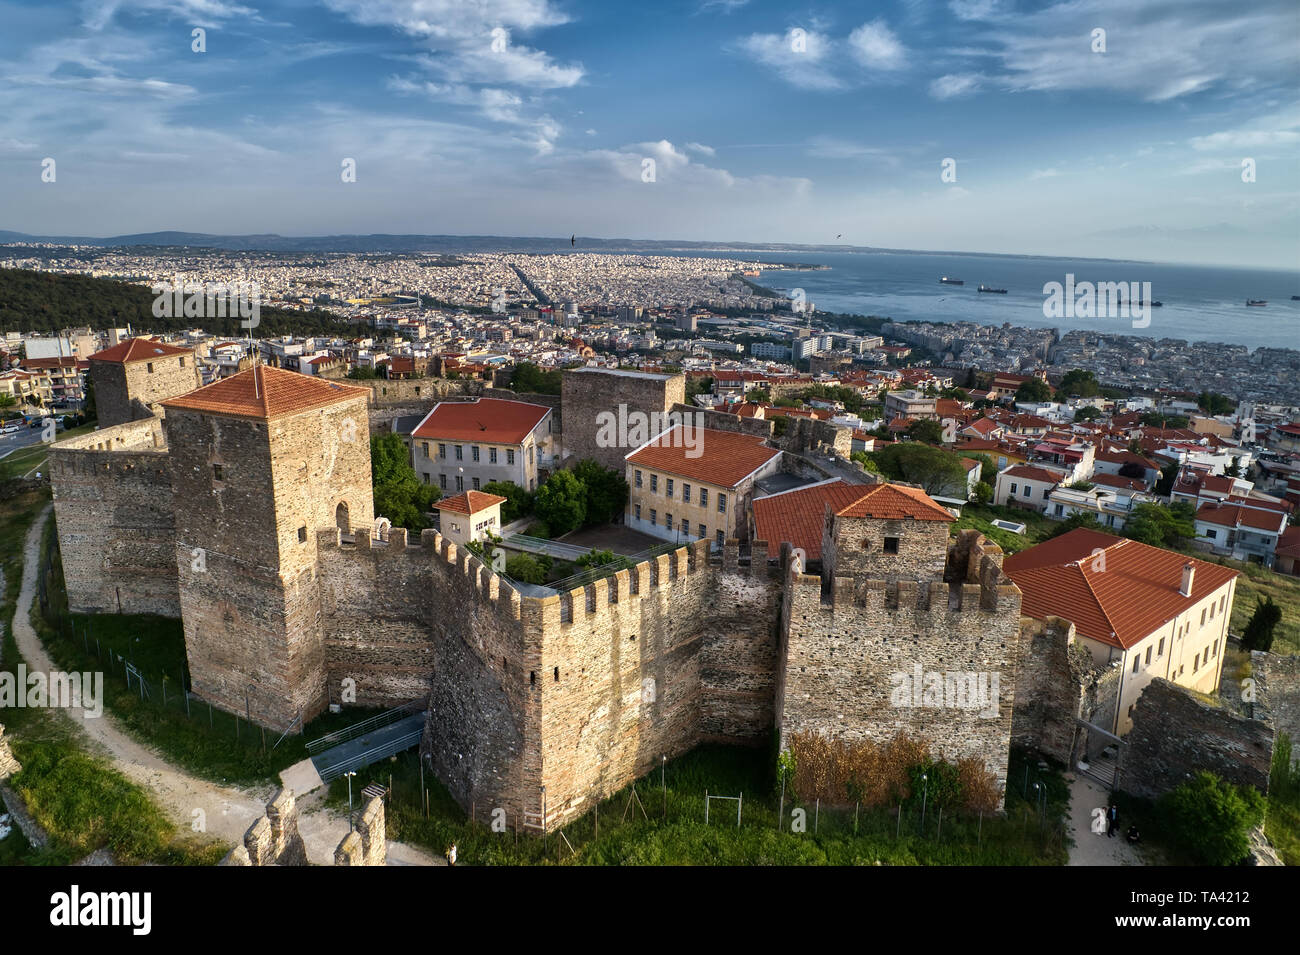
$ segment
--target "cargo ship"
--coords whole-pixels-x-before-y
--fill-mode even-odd
[[[1266,300],[1247,300],[1246,302],[1246,306],[1261,307],[1268,305]]]
[[[981,284],[976,291],[984,293],[1007,294],[1007,289],[1003,288],[995,288],[987,286]]]
[[[964,280],[956,279],[944,276],[940,280],[940,284],[961,286],[964,285]]]

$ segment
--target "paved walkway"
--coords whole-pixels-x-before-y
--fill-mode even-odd
[[[1075,842],[1070,848],[1068,866],[1113,866],[1146,864],[1134,847],[1129,844],[1123,833],[1127,828],[1121,816],[1120,831],[1113,837],[1092,832],[1093,811],[1098,808],[1105,810],[1109,804],[1108,792],[1102,785],[1079,773],[1071,784],[1070,812],[1066,824],[1067,835]]]
[[[146,789],[183,832],[191,829],[196,809],[204,814],[207,833],[233,846],[242,843],[245,832],[265,810],[265,805],[274,795],[274,788],[243,789],[211,783],[178,769],[119,729],[107,712],[98,718],[88,717],[84,709],[75,706],[64,711],[87,736],[93,749],[109,757],[120,772]],[[54,667],[29,619],[35,596],[41,539],[52,504],[46,506],[31,527],[25,546],[23,576],[13,624],[14,638],[30,672],[47,672]],[[332,866],[334,850],[348,832],[348,819],[322,807],[324,789],[312,794],[297,794],[300,832],[306,845],[310,862]],[[387,842],[389,865],[429,865],[446,864],[418,849],[391,841]]]

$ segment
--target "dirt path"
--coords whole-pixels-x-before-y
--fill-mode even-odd
[[[1070,816],[1067,821],[1067,834],[1075,841],[1069,852],[1069,866],[1114,866],[1146,864],[1135,848],[1129,844],[1123,834],[1128,828],[1121,814],[1119,832],[1113,837],[1105,833],[1097,834],[1092,831],[1093,811],[1098,808],[1105,810],[1109,805],[1108,793],[1103,786],[1083,775],[1077,775],[1071,784]]]
[[[87,734],[94,748],[108,757],[123,774],[145,788],[183,831],[192,830],[195,819],[204,818],[206,833],[232,845],[242,844],[244,833],[265,810],[265,804],[274,794],[273,788],[247,790],[219,785],[191,775],[175,767],[119,729],[107,713],[95,719],[78,706],[63,711]],[[15,642],[30,672],[47,672],[54,667],[29,619],[35,594],[41,540],[52,504],[46,506],[31,527],[25,546],[23,575],[13,623]],[[300,797],[299,828],[312,863],[332,865],[334,849],[348,832],[348,819],[319,806],[320,795]],[[390,841],[388,847],[389,865],[437,865],[440,861],[413,847]]]

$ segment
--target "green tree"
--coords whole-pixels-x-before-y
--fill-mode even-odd
[[[630,497],[630,488],[624,477],[616,471],[606,468],[593,459],[585,459],[574,465],[573,474],[585,488],[586,501],[584,525],[603,524],[613,520],[624,510]]]
[[[1234,409],[1235,405],[1232,399],[1223,394],[1211,391],[1203,391],[1198,395],[1197,402],[1199,408],[1214,416],[1228,414]]]
[[[583,526],[587,515],[587,490],[583,482],[570,471],[561,470],[554,473],[537,491],[534,506],[535,514],[545,522],[554,535],[558,536]]]
[[[97,413],[96,396],[93,381],[89,376],[87,376],[85,388],[85,395],[82,412],[86,421],[92,421],[97,420]]]
[[[418,532],[431,525],[425,514],[442,495],[437,487],[421,483],[410,463],[409,452],[401,436],[390,433],[371,437],[372,480],[375,515],[387,517],[394,525]]]
[[[348,372],[346,378],[354,380],[375,380],[381,377],[374,368],[362,366],[356,366]]]
[[[537,585],[544,584],[547,574],[540,563],[530,554],[517,554],[507,559],[505,569],[506,575],[518,581]]]
[[[1099,393],[1099,385],[1093,371],[1078,368],[1069,370],[1063,377],[1058,392],[1059,397],[1093,397]]]
[[[521,362],[515,367],[511,382],[511,388],[517,393],[560,394],[562,389],[562,373],[559,369],[543,370],[534,364],[527,362]]]
[[[506,498],[506,502],[501,505],[501,519],[503,524],[508,524],[532,512],[534,500],[534,494],[516,483],[508,481],[492,481],[481,487],[484,492]]]
[[[861,464],[868,472],[875,474],[882,474],[879,467],[867,452],[863,451],[853,451],[850,456],[851,461]]]
[[[1090,405],[1084,405],[1075,409],[1074,414],[1074,420],[1078,422],[1085,422],[1097,419],[1102,415],[1102,411],[1097,407]]]
[[[982,453],[970,453],[965,456],[980,463],[981,469],[977,479],[979,481],[992,484],[994,481],[997,473],[997,469],[992,459],[988,454]]]
[[[710,377],[694,378],[696,377],[688,377],[686,383],[685,396],[687,404],[692,404],[694,396],[711,394],[713,390],[714,380]]]
[[[1257,605],[1242,635],[1241,642],[1242,648],[1247,651],[1256,650],[1267,652],[1271,649],[1274,637],[1274,632],[1282,617],[1282,611],[1273,601],[1270,595],[1257,599]]]
[[[907,442],[888,446],[877,452],[873,456],[882,473],[891,479],[916,484],[929,494],[946,494],[965,498],[966,472],[960,461],[959,456],[943,449],[915,442]]]
[[[914,422],[908,426],[906,433],[912,440],[927,444],[936,445],[943,443],[943,427],[938,421],[923,419]]]
[[[0,422],[9,416],[10,412],[17,406],[17,401],[12,395],[5,393],[0,395]]]
[[[619,559],[618,555],[609,550],[596,551],[594,548],[589,554],[581,556],[574,561],[575,565],[585,568],[598,567],[613,563]]]
[[[1234,865],[1244,859],[1249,851],[1249,833],[1263,820],[1265,800],[1253,787],[1232,785],[1212,773],[1202,770],[1173,790],[1160,797],[1157,804],[1164,827],[1174,844],[1185,854],[1200,864],[1220,866]]]
[[[760,404],[768,404],[771,400],[770,394],[767,390],[759,388],[749,390],[745,395],[745,401]]]
[[[979,481],[975,486],[974,494],[976,502],[982,505],[987,505],[993,498],[995,490],[992,484],[984,481]]]
[[[1180,547],[1195,536],[1194,516],[1195,512],[1192,505],[1181,501],[1169,507],[1153,503],[1139,503],[1134,506],[1123,529],[1124,536],[1157,547]]]
[[[1052,398],[1052,391],[1049,385],[1037,378],[1031,378],[1020,385],[1015,394],[1015,402],[1038,402],[1047,401]]]

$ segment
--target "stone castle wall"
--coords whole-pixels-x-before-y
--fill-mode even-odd
[[[175,549],[175,527],[171,461],[167,453],[159,419],[151,418],[105,428],[51,445],[49,466],[59,541],[70,609],[75,612],[144,613],[175,617],[181,616]]]
[[[94,386],[98,421],[103,428],[127,422],[145,419],[161,413],[160,402],[196,390],[202,384],[197,362],[192,352],[185,355],[160,356],[156,362],[136,361],[127,363],[106,361],[91,361],[90,368]]]
[[[964,571],[953,574],[956,581],[832,578],[825,596],[821,579],[792,569],[786,591],[788,630],[785,639],[784,682],[779,720],[782,746],[795,732],[810,732],[846,740],[869,739],[882,744],[900,732],[929,740],[934,752],[948,760],[978,757],[1005,788],[1012,719],[1019,634],[1020,593],[1013,583],[999,575],[992,583],[963,583]]]
[[[1128,745],[1117,785],[1121,789],[1141,797],[1154,799],[1180,785],[1196,772],[1205,769],[1234,784],[1249,785],[1267,793],[1274,742],[1274,725],[1263,702],[1267,697],[1267,684],[1261,688],[1253,716],[1244,715],[1227,706],[1216,705],[1168,681],[1158,678],[1149,683],[1137,701],[1133,724],[1126,737]]]

